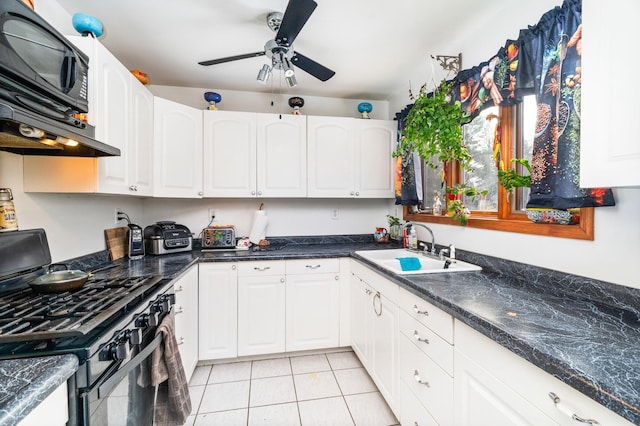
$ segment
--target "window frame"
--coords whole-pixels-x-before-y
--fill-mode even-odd
[[[500,185],[498,191],[498,212],[473,211],[469,217],[466,227],[554,237],[584,240],[594,240],[594,213],[593,208],[580,208],[580,222],[574,225],[540,224],[532,222],[523,213],[513,213],[511,200],[507,199],[507,191]],[[502,155],[506,162],[512,158],[517,157],[513,151],[513,142],[515,138],[520,137],[516,127],[518,114],[521,114],[521,108],[502,106],[500,110],[500,121],[502,140]],[[408,221],[412,221],[461,226],[458,222],[445,214],[440,216],[435,216],[429,213],[412,213],[409,206],[403,206],[403,218]],[[447,174],[450,178],[449,186],[461,182],[460,168],[455,164],[446,164]],[[511,198],[515,199],[512,193]]]

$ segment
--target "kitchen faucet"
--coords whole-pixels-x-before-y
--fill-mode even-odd
[[[420,226],[427,230],[431,236],[431,248],[430,253],[434,255],[436,254],[435,242],[435,238],[433,233],[431,229],[429,227],[422,223],[413,222],[408,222],[404,223],[403,230],[407,228],[409,226]]]

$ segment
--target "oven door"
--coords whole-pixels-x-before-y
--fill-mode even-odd
[[[153,413],[155,394],[155,387],[150,385],[151,363],[151,354],[162,342],[162,335],[155,336],[154,333],[149,332],[144,335],[142,344],[134,346],[126,358],[111,371],[107,371],[103,378],[87,391],[80,394],[81,403],[83,414],[83,426],[119,425],[151,426],[153,422]]]

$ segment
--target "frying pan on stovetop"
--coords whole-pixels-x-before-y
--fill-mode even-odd
[[[47,273],[36,278],[29,282],[30,287],[35,291],[41,293],[59,293],[77,290],[81,288],[93,274],[79,270],[69,270],[68,265],[60,264],[50,264]],[[53,271],[52,268],[60,265],[65,266],[66,270]]]

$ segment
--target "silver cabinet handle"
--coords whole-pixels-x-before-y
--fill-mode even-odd
[[[336,275],[335,278],[336,282],[337,281],[340,279],[339,275]]]
[[[309,269],[317,269],[321,267],[320,263],[315,265],[306,265],[305,267]]]
[[[264,267],[254,267],[253,269],[257,271],[266,271],[270,269],[270,267],[268,266]]]
[[[251,195],[256,195],[256,192],[255,191],[251,191]]]
[[[361,195],[360,194],[360,193],[356,191],[355,194],[357,196]]]
[[[370,295],[372,294],[372,291],[370,289],[366,288],[364,290],[365,294]]]
[[[415,379],[417,383],[430,387],[430,385],[428,381],[425,381],[421,379],[420,374],[418,371],[419,370],[414,370],[414,379]]]
[[[260,197],[262,195],[262,191],[258,191],[257,193]]]
[[[179,337],[181,338],[177,341],[177,345],[182,345],[186,342],[184,342],[184,338],[183,337]]]
[[[180,307],[174,311],[175,315],[177,315],[183,313],[184,311],[183,307]]]
[[[427,312],[426,310],[422,311],[420,310],[417,305],[414,305],[413,309],[417,314],[426,315],[424,316],[429,316],[428,310]]]
[[[354,196],[355,194],[354,190],[353,192],[352,190],[350,193],[351,196]]]
[[[286,282],[285,281],[285,278],[281,278],[280,281],[282,283]]]
[[[182,285],[181,284],[178,288],[174,289],[174,293],[176,293],[184,291],[184,289]]]
[[[379,291],[374,295],[373,300],[373,305],[374,311],[378,317],[382,315],[382,306],[381,295]],[[376,298],[377,298],[379,306],[379,313],[376,305]]]
[[[130,191],[134,191],[135,190],[133,185],[130,185],[129,188]]]
[[[577,422],[585,424],[594,425],[598,425],[600,424],[597,420],[593,419],[587,419],[579,416],[568,407],[562,404],[559,396],[553,392],[549,392],[548,395],[553,402],[556,407],[560,412],[569,416]]]
[[[198,196],[202,196],[203,194],[202,190],[201,192],[200,190],[197,194]]]
[[[426,338],[421,338],[417,330],[414,330],[414,334],[413,332],[414,338],[418,341],[423,342],[427,344],[429,344],[429,340]]]
[[[237,268],[237,266],[236,265],[232,265],[231,269],[234,270],[238,269]]]

